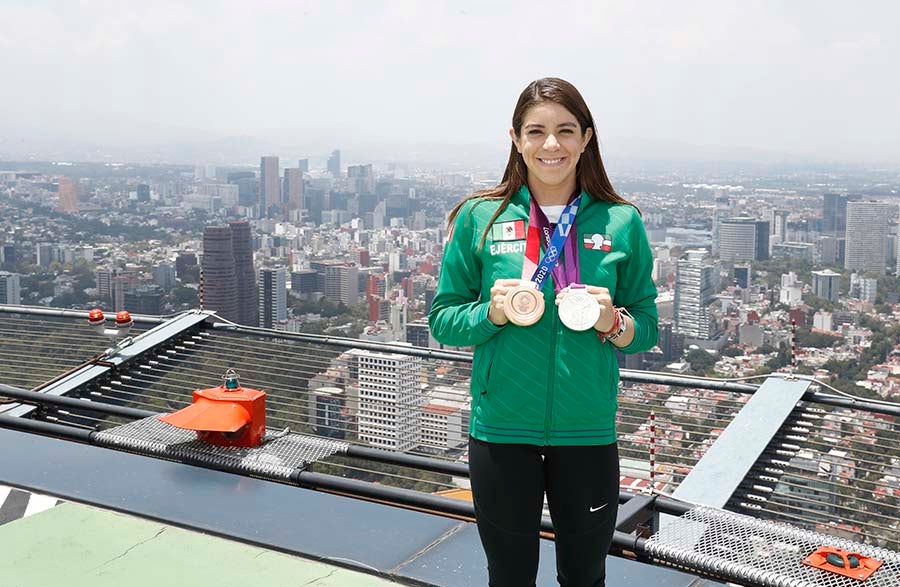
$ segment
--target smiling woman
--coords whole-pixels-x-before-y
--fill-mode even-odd
[[[451,232],[429,318],[432,336],[447,345],[476,347],[472,369],[469,465],[478,526],[492,587],[534,585],[537,571],[541,512],[545,493],[554,524],[558,578],[561,585],[605,585],[605,554],[610,546],[616,517],[619,476],[615,423],[618,372],[614,350],[631,353],[649,350],[657,341],[656,288],[651,278],[652,258],[639,212],[615,192],[604,170],[592,116],[579,92],[569,83],[553,77],[531,82],[521,94],[512,117],[510,159],[500,185],[465,199],[451,212]]]
[[[593,129],[589,127],[582,131],[574,115],[561,105],[551,102],[544,102],[529,108],[521,137],[514,129],[510,129],[510,136],[518,152],[522,157],[530,172],[529,183],[536,195],[540,193],[541,205],[551,205],[566,204],[575,188],[576,178],[575,169],[582,154],[593,135]]]

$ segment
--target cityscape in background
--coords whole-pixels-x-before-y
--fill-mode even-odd
[[[430,336],[427,317],[440,269],[449,210],[466,195],[497,184],[501,170],[436,169],[405,162],[344,164],[339,148],[324,157],[286,161],[275,155],[260,155],[259,165],[241,166],[31,162],[0,162],[0,303],[168,315],[194,308],[213,310],[225,321],[279,331],[347,337],[364,341],[444,348]],[[610,170],[619,193],[640,208],[654,255],[653,278],[658,285],[659,341],[649,352],[619,357],[620,367],[723,378],[752,377],[774,372],[807,374],[852,395],[895,402],[900,398],[900,197],[900,175],[882,170],[779,170],[757,175],[727,169],[705,175],[667,170],[617,173]],[[470,407],[467,376],[436,363],[385,351],[355,349],[339,354],[306,382],[303,418],[313,432],[389,449],[464,458]],[[820,450],[797,452],[791,464],[827,484],[867,484],[871,510],[897,507],[900,494],[900,455],[886,455],[877,467],[860,465],[851,444],[878,435],[881,425],[852,426],[830,414]],[[725,393],[692,389],[666,400],[669,424],[657,442],[671,453],[672,466],[658,470],[657,487],[680,482],[679,458],[700,454],[721,430],[697,432],[699,422],[737,410]],[[621,409],[618,429],[623,453],[623,488],[646,487],[651,426],[646,411]],[[786,477],[788,502],[821,490],[800,474]],[[621,393],[636,405],[658,389],[626,384]],[[811,520],[826,521],[853,499],[834,497],[831,510],[822,510]],[[884,534],[854,527],[846,535],[884,542]]]

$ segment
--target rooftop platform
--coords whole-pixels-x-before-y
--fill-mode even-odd
[[[0,484],[92,507],[97,520],[139,519],[182,530],[216,548],[282,553],[290,564],[318,564],[373,580],[444,586],[487,584],[484,562],[468,502],[446,496],[465,486],[465,401],[471,354],[264,330],[223,323],[208,313],[191,313],[168,318],[135,317],[134,342],[119,353],[103,354],[109,344],[86,327],[86,312],[0,306],[5,337],[0,340],[0,381],[10,401],[0,407]],[[610,584],[713,585],[728,578],[700,566],[675,571],[667,561],[646,554],[646,538],[688,503],[716,507],[897,551],[898,513],[893,491],[898,460],[897,408],[827,394],[808,381],[775,377],[758,382],[727,382],[623,370],[619,424],[624,468],[618,534],[608,562]],[[193,464],[100,446],[97,440],[114,428],[151,414],[174,411],[189,404],[193,389],[217,386],[227,368],[238,370],[243,385],[268,391],[269,426],[347,444],[346,453],[304,465],[284,479],[237,472],[202,460]],[[370,442],[360,421],[359,357],[368,353],[416,358],[418,396],[400,407],[421,414],[421,437],[415,447],[400,453]],[[330,421],[317,416],[317,388],[343,389],[343,417]],[[9,532],[83,508],[66,505],[0,526],[0,546]],[[539,585],[555,585],[552,540],[544,540]],[[656,444],[655,492],[650,492],[649,443]],[[654,412],[659,432],[651,438],[647,417]],[[459,409],[427,410],[434,401]],[[45,550],[36,542],[29,550],[39,559]]]

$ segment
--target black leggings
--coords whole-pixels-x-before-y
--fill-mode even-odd
[[[565,587],[603,587],[605,583],[605,558],[611,544],[618,506],[619,468],[617,445],[559,447],[488,443],[469,437],[469,467],[478,529],[487,558],[490,587],[530,587],[535,585],[538,567],[540,523],[545,490],[554,527],[558,582]]]

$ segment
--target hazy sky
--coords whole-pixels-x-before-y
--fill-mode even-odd
[[[900,163],[900,2],[800,1],[522,1],[266,1],[221,2],[0,0],[0,148],[41,138],[112,145],[211,140],[242,135],[323,152],[332,146],[430,144],[505,146],[510,116],[519,91],[534,78],[551,75],[567,78],[583,92],[593,112],[604,148],[635,156],[676,154],[693,145],[699,153],[767,153],[872,163]]]

